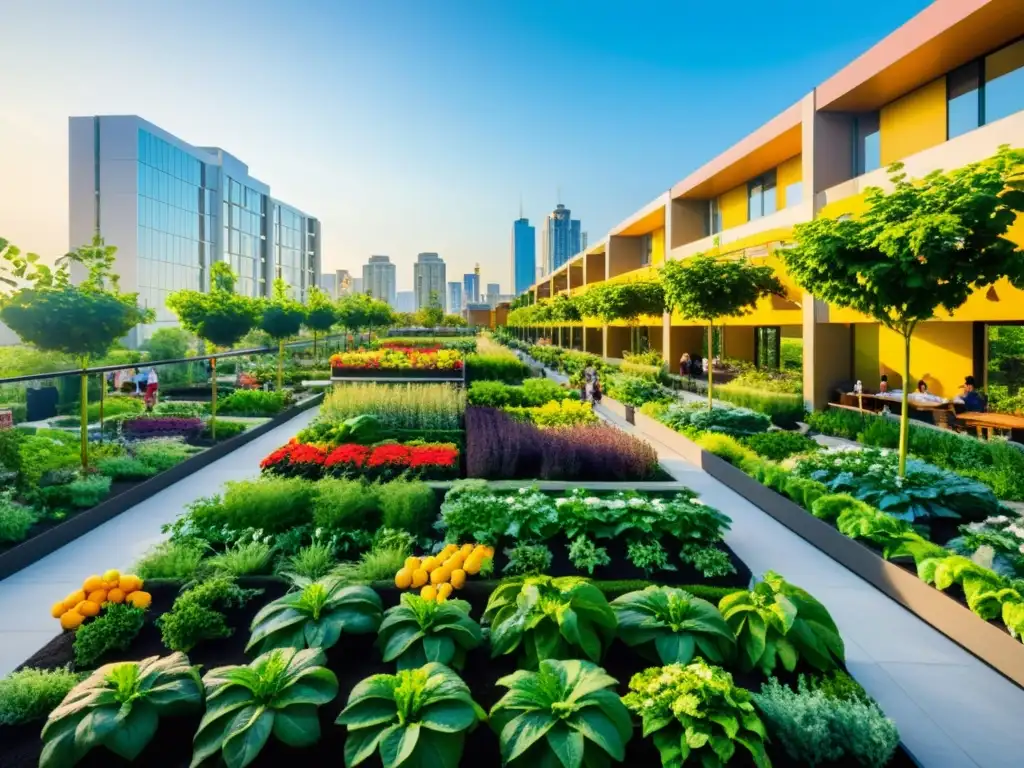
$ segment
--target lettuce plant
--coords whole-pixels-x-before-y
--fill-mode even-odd
[[[918,565],[918,575],[924,581],[943,591],[956,584],[962,585],[969,609],[985,620],[991,620],[999,617],[1005,603],[1023,603],[1022,591],[1015,588],[1019,585],[1024,587],[1024,580],[1013,580],[1007,579],[963,556],[950,554],[944,557],[932,557],[922,560]]]
[[[397,661],[398,669],[403,670],[419,667],[429,662],[436,662],[460,670],[465,662],[466,652],[479,646],[484,641],[480,625],[469,616],[470,606],[463,600],[448,600],[440,604],[435,600],[427,600],[415,594],[406,593],[401,596],[400,604],[387,610],[378,632],[378,644],[385,662]]]
[[[627,593],[614,600],[611,604],[618,618],[618,635],[628,645],[637,649],[647,657],[658,660],[663,664],[681,663],[688,664],[697,654],[719,665],[732,657],[735,650],[735,635],[715,606],[678,588],[653,586]]]
[[[495,704],[490,713],[490,725],[499,736],[503,764],[519,765],[563,766],[567,768],[608,765],[611,761],[622,762],[625,758],[625,746],[632,735],[632,722],[626,707],[614,691],[617,681],[594,664],[585,661],[548,659],[541,661],[537,672],[520,670],[497,681],[497,685],[508,688],[508,692]]]
[[[511,653],[522,646],[526,665],[532,668],[545,659],[572,658],[582,653],[595,662],[599,662],[614,638],[617,622],[615,613],[600,590],[585,579],[574,577],[559,577],[537,576],[501,584],[490,596],[484,615],[484,622],[491,625],[490,639],[493,656]]]
[[[316,708],[333,700],[338,692],[337,677],[324,665],[325,653],[319,649],[277,648],[261,655],[249,665],[220,667],[210,670],[203,678],[206,696],[206,711],[195,736],[192,766],[198,766],[219,751],[227,768],[242,768],[254,760],[272,735],[288,746],[298,748],[310,746],[318,741],[321,729]]]
[[[347,705],[335,722],[348,728],[344,758],[349,768],[366,761],[378,750],[383,768],[451,768],[458,766],[463,752],[465,737],[479,722],[486,719],[486,713],[473,701],[468,687],[455,672],[440,663],[429,663],[419,668],[399,671],[397,675],[375,675],[363,680],[352,689]]]
[[[758,667],[766,674],[770,674],[780,660],[785,669],[793,671],[801,657],[818,670],[827,671],[836,666],[836,661],[844,661],[844,645],[837,627],[825,607],[805,591],[787,582],[775,572],[769,570],[752,590],[735,592],[722,598],[718,608],[736,636],[740,668],[747,670]]]
[[[380,625],[382,614],[382,601],[373,589],[363,586],[346,586],[344,581],[337,577],[328,576],[314,582],[297,576],[294,583],[302,588],[268,604],[256,614],[251,625],[251,636],[245,651],[256,648],[259,654],[275,648],[330,648],[337,643],[342,633],[365,634],[375,632]]]
[[[76,764],[94,747],[104,747],[128,761],[134,760],[152,739],[162,716],[180,714],[201,707],[202,691],[197,672],[183,653],[178,652],[162,658],[154,656],[138,662],[125,662],[102,666],[71,690],[60,705],[50,713],[42,732],[43,747],[39,763],[40,768],[67,768]]]
[[[732,676],[718,666],[710,666],[700,659],[689,665],[676,664],[648,669],[633,676],[629,684],[630,692],[623,699],[624,704],[641,718],[644,737],[651,736],[661,755],[662,766],[681,766],[692,760],[708,768],[724,765],[733,759],[738,746],[745,748],[758,768],[770,768],[771,764],[765,750],[766,732],[752,702],[750,692],[734,685]]]

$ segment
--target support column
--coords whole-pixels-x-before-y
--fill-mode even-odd
[[[828,305],[805,293],[803,297],[803,385],[805,405],[809,410],[819,410],[827,407],[833,389],[839,384],[853,380],[850,325],[828,322]]]

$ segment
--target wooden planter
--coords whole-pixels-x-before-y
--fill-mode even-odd
[[[799,506],[674,430],[637,411],[635,415],[637,429],[651,438],[669,447],[745,498],[760,509],[821,550],[1019,686],[1024,687],[1024,645],[1000,628],[976,616],[965,606],[921,580],[914,574],[886,560],[859,542],[849,538]]]

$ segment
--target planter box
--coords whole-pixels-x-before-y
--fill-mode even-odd
[[[340,381],[364,380],[369,381],[450,382],[462,383],[464,379],[464,369],[454,370],[410,369],[358,368],[345,368],[331,367],[331,380]]]
[[[1000,628],[981,619],[964,606],[921,580],[914,574],[884,559],[858,541],[848,538],[830,525],[818,519],[790,500],[765,486],[722,459],[706,451],[683,435],[639,412],[635,415],[637,428],[652,438],[671,448],[834,559],[1018,685],[1024,688],[1024,645]]]
[[[38,535],[28,539],[0,554],[0,579],[5,578],[32,564],[159,492],[284,423],[299,413],[317,405],[324,396],[318,394],[284,411],[268,421],[220,443],[149,479],[97,505]]]

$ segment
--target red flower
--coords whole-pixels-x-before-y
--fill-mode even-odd
[[[367,466],[372,467],[377,467],[385,465],[404,466],[408,466],[410,462],[410,448],[406,446],[397,444],[388,444],[376,447],[368,459]]]
[[[339,446],[329,453],[325,461],[324,466],[328,468],[340,464],[349,464],[359,467],[363,465],[371,449],[364,446],[355,444],[345,444]]]
[[[419,446],[412,448],[409,463],[410,467],[427,467],[434,466],[450,468],[456,466],[458,461],[458,450],[447,446],[431,446]]]

